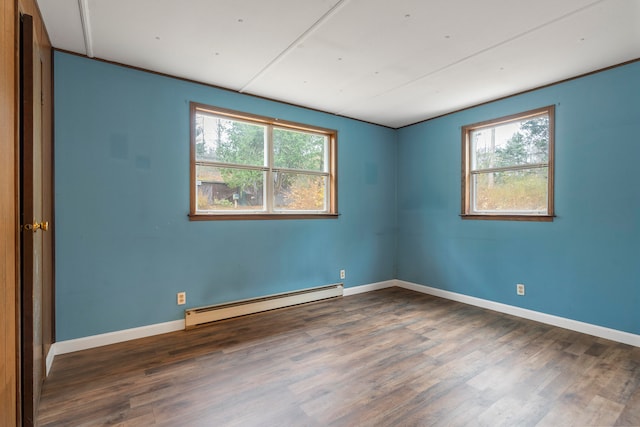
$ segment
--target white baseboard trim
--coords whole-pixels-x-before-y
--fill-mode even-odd
[[[183,319],[167,322],[112,332],[53,343],[54,352],[54,356],[73,352],[112,344],[166,333],[182,330],[186,327]]]
[[[396,286],[414,291],[492,310],[591,335],[635,346],[640,348],[640,335],[633,334],[617,330],[539,312],[453,292],[404,281],[395,279],[359,286],[344,288],[343,296],[348,296]],[[48,375],[56,355],[64,354],[136,339],[177,331],[185,330],[185,320],[176,320],[167,322],[91,336],[57,342],[52,345],[46,358],[46,371]]]
[[[177,320],[168,322],[101,334],[63,341],[57,342],[52,345],[46,359],[46,365],[47,375],[50,370],[56,355],[64,354],[93,348],[131,340],[185,329],[185,320]],[[389,280],[382,282],[347,288],[344,288],[343,295],[347,296],[395,286],[396,280]]]
[[[480,307],[555,326],[598,337],[634,346],[640,347],[640,335],[630,333],[570,319],[522,308],[492,301],[444,290],[417,284],[400,280],[396,280],[394,285],[407,289],[463,303]]]
[[[64,354],[131,340],[185,329],[185,324],[184,320],[177,320],[168,322],[101,334],[63,341],[54,343],[51,348],[47,357],[47,371],[49,370],[55,356],[56,355]],[[348,288],[344,288],[343,295],[347,296],[395,286],[396,282],[395,279],[381,282]]]
[[[52,366],[55,355],[55,343],[53,343],[49,348],[45,361],[45,377],[48,376]]]
[[[397,286],[395,278],[394,280],[390,280],[364,285],[352,287],[344,288],[343,292],[343,296],[348,296],[377,290]]]

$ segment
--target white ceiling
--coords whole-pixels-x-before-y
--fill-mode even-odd
[[[182,0],[37,0],[54,47],[94,57],[151,70],[396,128],[466,107],[607,67],[640,57],[640,0]]]

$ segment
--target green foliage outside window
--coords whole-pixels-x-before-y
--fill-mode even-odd
[[[273,206],[278,209],[320,211],[325,210],[327,159],[328,137],[323,134],[246,122],[202,113],[195,113],[195,140],[196,162],[212,164],[196,166],[196,181],[210,185],[217,185],[215,194],[207,194],[199,188],[197,205],[199,210],[227,210],[237,208],[264,207],[265,171],[270,171],[269,176],[272,180]],[[271,131],[271,142],[267,142]]]
[[[465,173],[464,190],[466,194],[464,199],[463,214],[497,214],[532,215],[548,214],[552,197],[550,175],[552,168],[550,161],[552,145],[551,124],[553,107],[547,107],[539,110],[479,124],[466,126],[464,149],[469,162],[469,168]]]

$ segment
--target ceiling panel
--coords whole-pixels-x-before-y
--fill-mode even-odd
[[[273,0],[269,2],[254,0],[38,0],[55,47],[85,53],[78,5],[85,3],[94,56],[109,60],[394,127],[402,126],[452,111],[640,57],[640,0],[526,0]]]
[[[602,2],[554,22],[537,31],[533,31],[474,56],[463,59],[457,63],[392,90],[369,99],[363,99],[338,113],[348,116],[366,116],[375,122],[383,122],[394,128],[544,85],[640,57],[640,28],[637,24],[640,10],[640,2],[627,2],[624,8],[614,2]],[[615,21],[624,31],[613,31],[611,26],[602,23]],[[382,102],[387,106],[384,110],[377,107]]]
[[[337,1],[295,0],[282,0],[263,2],[240,0],[222,0],[213,2],[209,0],[109,0],[89,0],[95,55],[102,58],[215,84],[234,89],[239,89],[283,51],[294,40],[335,5]]]
[[[276,91],[279,84],[297,80],[348,87],[372,75],[377,75],[377,84],[388,82],[388,87],[371,86],[372,91],[385,90],[439,69],[518,35],[585,5],[584,1],[563,2],[560,7],[546,8],[544,3],[532,13],[523,14],[521,8],[513,7],[517,2],[492,1],[482,2],[454,1],[429,2],[413,1],[391,2],[384,0],[352,0],[332,19],[312,34],[282,61],[262,75],[250,88],[256,91],[271,90]],[[495,29],[491,27],[496,19],[501,19],[504,23]],[[465,3],[469,12],[460,16],[460,10],[465,10]],[[500,18],[496,17],[496,10],[503,14]],[[547,1],[548,6],[554,2]]]
[[[53,46],[84,55],[86,54],[82,25],[78,4],[78,0],[39,0],[37,3],[44,18],[50,39]]]

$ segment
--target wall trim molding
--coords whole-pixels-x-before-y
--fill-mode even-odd
[[[57,342],[52,345],[46,359],[46,372],[49,373],[54,360],[55,356],[112,344],[166,333],[178,331],[185,329],[185,320],[177,320],[128,329]],[[347,296],[395,286],[396,282],[395,279],[381,282],[346,288],[344,287],[343,296]]]
[[[55,355],[55,343],[53,343],[49,348],[45,361],[45,378],[49,375],[53,362]]]
[[[407,289],[479,307],[539,322],[610,340],[634,346],[640,347],[640,335],[583,322],[501,303],[444,290],[401,280],[396,280],[396,286]]]
[[[396,279],[390,280],[363,285],[352,287],[345,287],[343,291],[343,296],[348,296],[387,288],[396,286]]]
[[[640,335],[630,333],[527,309],[418,284],[397,279],[394,279],[375,283],[345,288],[342,296],[349,296],[397,286],[398,287],[475,306],[535,321],[618,342],[634,346],[640,347]],[[171,332],[185,330],[185,320],[172,321],[68,340],[57,342],[52,345],[46,358],[46,371],[48,375],[56,355],[64,354],[122,342]]]
[[[101,334],[62,341],[54,343],[50,351],[54,356],[93,348],[112,344],[166,333],[178,331],[186,329],[184,319],[177,320],[128,329]]]

